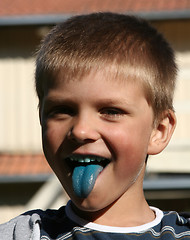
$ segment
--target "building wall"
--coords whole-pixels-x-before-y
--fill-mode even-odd
[[[170,143],[168,147],[160,154],[156,156],[151,157],[148,166],[149,172],[163,172],[186,173],[190,173],[190,108],[190,93],[189,95],[190,87],[190,20],[174,20],[172,21],[167,21],[155,22],[153,23],[166,37],[169,41],[176,52],[176,58],[179,69],[178,79],[174,103],[177,119],[177,125],[174,134]]]
[[[41,146],[40,127],[38,117],[38,111],[37,107],[38,103],[35,92],[34,81],[34,56],[35,50],[40,41],[40,32],[38,32],[38,28],[30,27],[11,27],[7,28],[5,27],[0,29],[0,96],[0,113],[1,111],[0,126],[1,137],[0,140],[0,152],[23,153],[33,153],[41,151]]]
[[[40,133],[38,117],[37,106],[37,99],[34,91],[33,74],[34,68],[33,59],[31,58],[26,59],[22,58],[13,59],[9,58],[7,59],[0,59],[0,70],[1,74],[0,83],[0,109],[1,113],[3,113],[0,119],[0,130],[1,134],[0,143],[0,151],[5,152],[39,152],[41,148],[40,137]]]

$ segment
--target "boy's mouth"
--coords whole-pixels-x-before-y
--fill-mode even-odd
[[[67,156],[66,161],[71,168],[72,170],[72,180],[73,190],[76,195],[81,198],[85,198],[89,195],[93,188],[96,180],[100,172],[109,164],[111,160],[107,158],[101,156],[91,155],[72,155],[68,157]]]
[[[107,164],[109,164],[111,160],[110,160],[107,158],[99,156],[93,155],[72,155],[68,157],[67,156],[66,160],[68,163],[68,164],[71,168],[75,168],[73,167],[84,165],[84,166],[92,164],[96,164],[100,165],[104,168]]]

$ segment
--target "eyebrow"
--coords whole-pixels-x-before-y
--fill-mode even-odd
[[[55,105],[70,104],[75,104],[75,101],[71,99],[66,98],[54,97],[47,97],[49,98],[45,98],[43,102],[43,106],[47,106],[50,107]]]

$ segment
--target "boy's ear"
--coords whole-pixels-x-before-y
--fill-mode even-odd
[[[159,153],[166,147],[170,140],[175,128],[176,124],[176,118],[175,113],[171,110],[167,110],[162,114],[162,118],[161,119],[152,131],[152,132],[149,143],[148,150],[148,155],[154,155]]]
[[[39,113],[38,111],[39,117],[40,125],[42,125],[42,114],[41,116],[42,110],[41,112],[42,108],[40,104],[38,107],[38,109]]]

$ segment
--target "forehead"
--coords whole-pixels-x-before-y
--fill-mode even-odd
[[[125,79],[117,74],[118,73],[112,70],[108,71],[108,68],[103,70],[93,70],[88,73],[83,75],[80,79],[76,78],[68,79],[67,77],[65,80],[65,71],[60,71],[55,77],[53,84],[51,84],[47,87],[45,92],[45,96],[49,98],[60,98],[68,96],[74,99],[80,96],[82,99],[84,96],[88,96],[88,99],[93,98],[100,98],[104,99],[109,98],[110,100],[122,97],[124,99],[125,97],[129,99],[135,97],[134,94],[142,96],[146,98],[144,90],[141,83],[135,79],[133,79],[129,76]]]
[[[140,86],[143,91],[145,83],[143,76],[140,72],[136,73],[134,68],[133,67],[125,66],[126,67],[121,66],[117,66],[113,64],[105,64],[105,63],[101,66],[97,65],[86,69],[86,68],[79,69],[75,70],[69,68],[61,67],[58,71],[54,72],[47,77],[46,77],[43,86],[44,90],[45,90],[51,89],[57,87],[57,85],[63,85],[64,83],[65,87],[69,82],[81,83],[84,79],[88,79],[89,83],[95,81],[95,79],[100,79],[107,82],[111,85],[115,84],[119,85],[123,88],[125,86],[130,83],[136,85]]]

